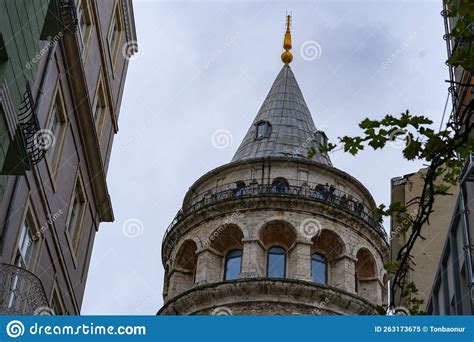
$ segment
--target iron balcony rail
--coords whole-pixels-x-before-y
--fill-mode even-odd
[[[27,82],[22,102],[19,109],[18,121],[23,132],[25,140],[27,153],[33,165],[38,164],[44,157],[46,153],[46,149],[41,148],[41,144],[38,140],[40,131],[40,127],[35,110],[35,105],[29,84]]]
[[[33,315],[37,309],[48,307],[48,302],[41,281],[32,273],[25,269],[9,264],[0,263],[0,315]]]
[[[388,242],[388,237],[386,232],[380,223],[376,220],[375,215],[367,212],[365,207],[360,200],[337,189],[332,191],[320,183],[313,187],[307,186],[298,186],[290,185],[285,188],[277,188],[270,184],[251,184],[242,188],[230,188],[231,184],[235,186],[235,183],[220,186],[220,188],[227,188],[223,190],[216,190],[213,194],[197,196],[202,198],[194,203],[186,207],[179,210],[175,217],[166,230],[163,239],[163,245],[167,237],[175,225],[191,214],[207,206],[226,201],[238,199],[242,200],[257,196],[284,196],[296,198],[302,198],[324,203],[343,210],[362,219],[366,223],[374,229]]]

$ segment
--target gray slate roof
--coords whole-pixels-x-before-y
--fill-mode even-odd
[[[277,157],[287,157],[291,159],[303,159],[308,160],[308,149],[312,146],[318,151],[319,144],[314,139],[317,130],[294,75],[289,65],[284,65],[274,82],[265,100],[246,135],[233,157],[232,162],[256,158]],[[268,138],[256,139],[257,129],[257,124],[265,120],[272,125]],[[316,152],[311,160],[331,165],[331,161],[327,155]]]

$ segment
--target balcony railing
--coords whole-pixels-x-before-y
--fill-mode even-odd
[[[335,189],[331,191],[328,187],[321,184],[317,184],[313,186],[298,186],[290,185],[284,188],[275,186],[268,184],[255,184],[250,183],[248,186],[240,188],[235,187],[236,182],[230,184],[222,185],[211,194],[207,195],[195,195],[200,199],[185,208],[180,209],[166,231],[163,240],[163,244],[174,226],[191,214],[207,206],[230,200],[244,200],[252,197],[261,196],[279,196],[297,199],[300,198],[325,203],[349,213],[361,219],[383,237],[385,241],[388,241],[387,233],[371,212],[368,212],[362,201],[342,191]]]
[[[83,33],[78,29],[79,25],[78,24],[77,9],[74,0],[59,0],[59,4],[61,15],[62,25],[64,33],[71,33],[75,34],[75,36],[77,43],[80,55],[82,56],[84,48],[82,36]]]
[[[22,268],[12,265],[0,263],[0,315],[33,315],[36,309],[48,307],[48,303],[41,281],[32,273]]]
[[[19,109],[18,121],[25,137],[26,147],[27,152],[32,164],[35,165],[43,159],[46,153],[46,149],[42,148],[40,143],[38,143],[38,138],[37,134],[40,133],[40,127],[35,110],[35,105],[29,84],[27,84],[23,96],[23,100]]]

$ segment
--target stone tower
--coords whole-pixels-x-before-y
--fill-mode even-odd
[[[369,191],[352,176],[332,166],[329,156],[320,151],[320,145],[326,145],[327,138],[324,132],[317,130],[291,68],[291,39],[288,20],[282,59],[285,64],[273,84],[265,100],[231,162],[208,172],[194,183],[185,196],[182,207],[166,232],[163,240],[162,257],[165,273],[163,297],[164,305],[157,314],[164,315],[341,315],[374,314],[377,306],[387,303],[387,276],[382,265],[388,260],[388,246],[385,231],[373,218],[375,203]]]

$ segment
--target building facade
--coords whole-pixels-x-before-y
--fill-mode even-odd
[[[165,234],[162,246],[162,257],[165,273],[163,296],[164,305],[157,314],[164,315],[340,315],[373,314],[387,299],[387,277],[383,265],[389,254],[386,233],[372,215],[376,206],[368,190],[353,177],[333,166],[328,155],[320,151],[320,146],[326,144],[326,134],[317,130],[291,68],[291,41],[289,18],[282,57],[284,64],[251,126],[231,162],[215,169],[202,176],[191,187],[184,198],[183,205]]]
[[[136,50],[136,34],[131,0],[24,0],[18,1],[0,0],[0,43],[0,86],[2,157],[3,166],[1,179],[0,216],[0,314],[31,314],[49,307],[56,314],[79,314],[83,297],[94,239],[100,223],[113,221],[113,211],[107,188],[106,177],[114,135],[118,132],[118,119],[129,59]],[[14,142],[18,142],[13,155],[9,152]]]
[[[430,218],[429,223],[423,227],[423,239],[418,240],[412,253],[413,269],[409,272],[407,280],[415,283],[418,290],[417,298],[423,300],[420,310],[425,311],[445,241],[447,232],[455,206],[455,202],[453,199],[458,190],[455,186],[449,192],[453,195],[441,196],[437,196],[433,208]],[[417,172],[392,179],[391,184],[391,204],[398,203],[404,207],[409,205],[416,198],[420,196],[424,183],[424,177],[426,173],[426,167]],[[410,215],[412,220],[416,215],[416,211],[409,209],[405,216],[401,217],[391,216],[391,231],[390,246],[391,260],[395,262],[402,246],[406,244],[412,230],[405,231],[404,226]],[[410,306],[405,301],[406,298],[397,298],[395,302],[397,306]]]
[[[474,213],[474,151],[466,162],[465,167],[460,177],[459,188],[455,198],[455,208],[448,227],[447,234],[438,267],[436,273],[427,309],[429,314],[440,315],[474,315],[474,309]],[[449,68],[451,85],[450,90],[453,101],[453,109],[450,119],[463,127],[472,126],[474,120],[472,116],[474,108],[473,103],[474,97],[473,90],[474,86],[473,63],[471,60],[470,67],[454,66]],[[474,41],[474,26],[470,28],[471,33],[458,42],[449,35],[459,17],[448,15],[449,11],[462,5],[468,6],[469,1],[463,0],[456,0],[444,5],[443,14],[445,18],[446,36],[449,57],[461,49],[472,49]]]

